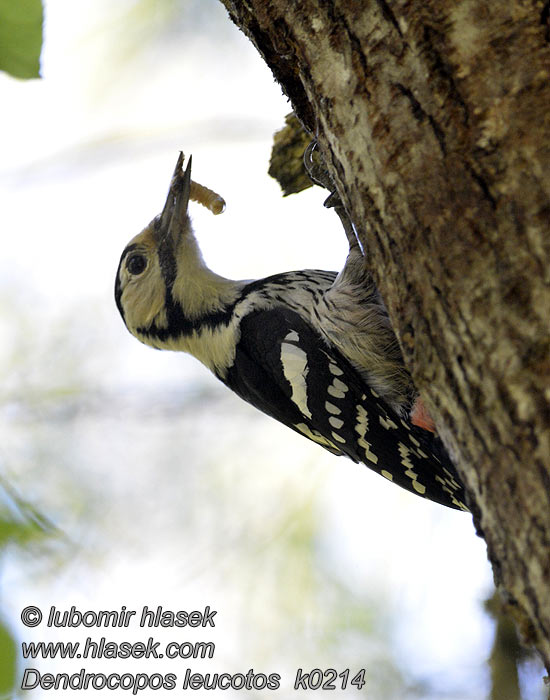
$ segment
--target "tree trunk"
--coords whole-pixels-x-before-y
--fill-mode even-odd
[[[536,646],[550,671],[550,237],[547,231],[550,221],[550,3],[529,0],[222,0],[234,21],[254,43],[286,93],[304,127],[316,137],[339,194],[353,222],[403,348],[406,362],[468,489],[476,528],[486,541],[495,576],[526,641]]]

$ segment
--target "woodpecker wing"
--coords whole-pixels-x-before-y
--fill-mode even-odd
[[[438,438],[402,419],[365,383],[354,369],[336,349],[330,348],[309,324],[297,313],[284,306],[248,313],[240,323],[241,335],[236,347],[235,360],[222,381],[250,404],[337,455],[346,455],[354,461],[363,463],[386,478],[412,492],[449,507],[466,510],[464,491],[454,467]]]

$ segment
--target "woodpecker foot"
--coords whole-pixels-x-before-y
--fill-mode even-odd
[[[435,424],[421,398],[417,397],[410,414],[410,419],[413,424],[433,433],[436,432]]]
[[[324,206],[328,208],[333,208],[339,217],[343,226],[351,251],[356,249],[363,255],[362,249],[358,241],[352,222],[346,211],[341,199],[327,170],[321,154],[317,146],[317,141],[314,139],[308,146],[304,152],[304,166],[311,180],[316,184],[330,191],[330,194],[324,202]]]
[[[317,141],[313,140],[308,146],[304,152],[304,166],[311,180],[316,184],[329,190],[330,194],[324,202],[324,206],[328,208],[343,206],[341,200],[334,186],[334,184],[327,170],[317,145]]]

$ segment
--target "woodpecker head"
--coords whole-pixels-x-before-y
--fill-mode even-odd
[[[195,247],[188,210],[191,182],[191,157],[184,172],[182,172],[183,154],[180,152],[171,182],[166,202],[161,214],[153,219],[145,229],[131,240],[122,253],[115,282],[115,297],[118,308],[129,331],[141,340],[143,335],[150,331],[167,331],[168,327],[167,305],[170,301],[175,280],[178,274],[178,258],[182,255],[186,240],[191,239]]]
[[[184,335],[189,335],[207,315],[219,310],[234,291],[234,283],[215,274],[205,264],[193,232],[188,211],[189,200],[193,199],[217,214],[223,212],[225,201],[214,192],[191,180],[191,156],[183,172],[183,156],[180,152],[171,181],[167,199],[161,214],[154,218],[144,230],[130,241],[122,253],[115,282],[115,297],[118,309],[129,331],[141,341],[156,348],[185,349],[177,341]]]

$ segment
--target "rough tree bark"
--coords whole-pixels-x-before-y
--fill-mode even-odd
[[[386,304],[413,377],[467,485],[477,531],[485,538],[495,577],[526,640],[536,647],[550,672],[550,235],[550,2],[536,0],[221,0],[234,20],[256,46],[278,80],[305,128],[316,136],[340,196],[356,228]]]

